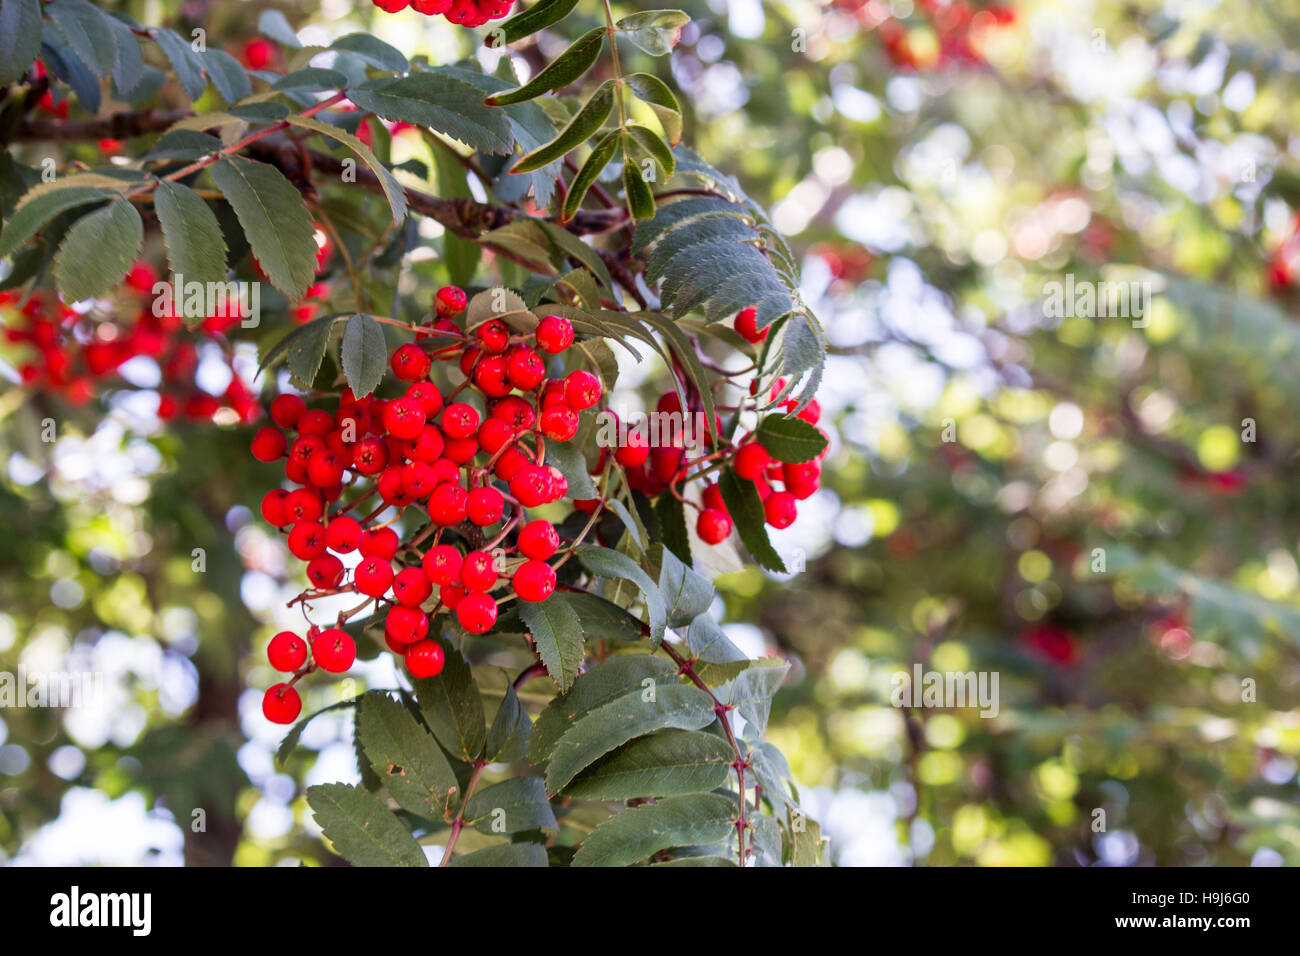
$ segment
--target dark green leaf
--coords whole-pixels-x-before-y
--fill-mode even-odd
[[[388,351],[383,329],[373,317],[365,314],[355,314],[348,321],[344,331],[341,347],[341,361],[344,373],[355,396],[359,399],[373,392],[382,380],[388,365]]]
[[[660,56],[669,54],[678,41],[682,27],[690,21],[690,17],[681,10],[650,10],[633,14],[617,21],[616,26],[628,39],[643,51],[653,56]]]
[[[711,606],[715,593],[713,586],[706,578],[689,568],[669,550],[661,545],[656,545],[649,555],[651,561],[660,566],[659,586],[667,607],[667,620],[670,627],[678,627],[688,624]]]
[[[269,9],[264,11],[259,15],[257,27],[258,32],[265,36],[275,40],[282,45],[292,48],[300,48],[302,45],[292,27],[283,13],[275,9]]]
[[[580,208],[583,200],[587,193],[603,171],[613,159],[620,141],[618,130],[612,130],[596,142],[587,158],[573,179],[563,205],[563,217],[565,221],[572,219]]]
[[[465,819],[483,833],[511,834],[534,829],[558,829],[558,824],[548,800],[543,780],[536,776],[525,776],[508,779],[478,791],[466,802]]]
[[[515,42],[556,23],[563,19],[576,7],[578,0],[541,0],[488,32],[484,42],[489,47],[501,47]]]
[[[42,29],[41,0],[0,0],[0,87],[6,86],[17,81],[34,61],[40,50]]]
[[[287,356],[290,369],[297,378],[309,382],[314,379],[325,351],[332,328],[343,317],[339,316],[326,316],[311,321],[292,330],[267,350],[260,363],[258,371],[271,367],[282,357]]]
[[[157,28],[152,31],[153,37],[169,60],[190,100],[198,100],[203,94],[206,88],[206,82],[203,75],[203,62],[188,42],[171,30],[164,28]]]
[[[356,735],[365,757],[388,792],[399,805],[408,811],[432,820],[442,819],[448,810],[450,796],[458,790],[458,781],[445,755],[432,736],[422,728],[407,708],[384,693],[365,694],[357,711]]]
[[[719,489],[741,539],[751,554],[764,568],[784,573],[786,569],[781,557],[772,546],[766,531],[763,504],[753,483],[742,480],[729,466],[723,473],[719,483]]]
[[[554,594],[543,602],[518,602],[518,613],[532,635],[539,655],[549,675],[563,694],[573,684],[583,659],[584,637],[578,616],[565,600],[563,594]]]
[[[453,284],[461,286],[469,285],[478,269],[482,251],[480,244],[446,231],[443,238],[444,253],[450,280]],[[465,198],[471,196],[465,169],[447,149],[435,144],[432,148],[437,172],[438,195],[445,198]]]
[[[303,732],[311,721],[323,714],[342,709],[355,706],[367,695],[363,694],[361,698],[357,698],[340,701],[319,710],[298,721],[286,734],[276,751],[275,762],[278,766],[283,767],[290,753],[296,748]]]
[[[84,205],[113,197],[117,191],[98,185],[80,185],[74,181],[81,177],[74,176],[63,180],[56,184],[42,184],[34,187],[23,196],[0,236],[0,256],[11,255],[42,228],[48,221],[63,212]]]
[[[117,47],[116,34],[104,13],[85,0],[61,0],[45,5],[45,11],[67,40],[73,51],[83,64],[101,78],[109,76],[117,58]]]
[[[188,161],[217,152],[222,148],[222,143],[218,138],[206,133],[190,129],[175,129],[166,133],[155,142],[145,159],[176,159]]]
[[[206,202],[193,190],[181,184],[161,181],[154,194],[155,210],[162,228],[172,273],[185,279],[205,283],[226,281],[226,244],[216,217]]]
[[[329,784],[308,787],[307,799],[318,823],[338,854],[356,866],[427,866],[427,860],[420,846],[394,815],[372,794],[365,790],[345,784]]]
[[[721,843],[734,833],[737,808],[735,801],[717,794],[699,793],[683,796],[670,797],[630,809],[616,815],[596,828],[586,839],[573,859],[573,866],[627,866],[668,848]]]
[[[296,115],[289,118],[290,123],[316,132],[334,139],[348,147],[362,160],[378,179],[391,208],[393,222],[398,225],[404,220],[407,209],[405,191],[385,165],[377,158],[371,149],[355,136],[337,127],[320,121],[313,117],[305,117]]]
[[[334,70],[312,67],[308,67],[280,77],[272,83],[272,89],[279,91],[308,92],[316,92],[330,90],[339,90],[347,86],[347,78],[342,74]]]
[[[548,866],[546,850],[541,844],[526,842],[489,847],[472,853],[454,857],[447,865],[451,867],[492,867],[497,868],[512,867],[543,867]]]
[[[555,161],[562,160],[568,153],[582,145],[602,127],[613,109],[613,99],[614,81],[610,80],[601,84],[555,139],[549,143],[523,157],[514,167],[512,173],[522,173],[537,169]]]
[[[569,494],[576,500],[587,500],[597,497],[597,491],[588,472],[586,459],[575,440],[569,442],[547,441],[546,446],[546,461],[558,468],[568,483]]]
[[[590,545],[579,545],[574,552],[586,570],[597,576],[627,580],[637,585],[643,591],[652,637],[656,642],[663,637],[667,613],[663,598],[654,582],[638,565],[625,555],[607,548]]]
[[[486,738],[484,758],[491,762],[510,763],[523,758],[532,727],[532,723],[512,684],[507,684],[503,700],[494,717]]]
[[[436,638],[444,652],[444,669],[437,677],[414,680],[413,684],[425,720],[444,748],[460,759],[470,761],[477,759],[483,750],[486,739],[486,724],[481,696],[468,664],[458,649],[442,638]]]
[[[655,203],[650,185],[643,177],[641,168],[626,153],[622,179],[628,207],[633,218],[643,220],[653,217],[655,210]]]
[[[481,93],[473,86],[447,72],[425,71],[399,77],[375,79],[349,90],[349,97],[357,106],[390,120],[407,122],[443,133],[483,152],[509,154],[514,148],[514,134],[508,117],[503,111],[491,109],[483,105]]]
[[[692,556],[690,550],[690,538],[686,523],[685,509],[680,499],[669,494],[660,496],[655,505],[655,510],[662,528],[663,542],[669,551],[689,567],[692,563]]]
[[[369,34],[363,33],[350,33],[337,39],[331,44],[332,49],[345,51],[354,54],[375,68],[391,72],[404,73],[409,69],[409,63],[405,55],[392,46]]]
[[[69,230],[54,259],[54,275],[57,288],[66,301],[73,302],[94,297],[116,286],[138,255],[143,239],[143,224],[138,212],[128,199],[116,199],[109,205],[82,218]]]
[[[682,133],[682,122],[680,105],[669,87],[657,77],[651,74],[635,73],[624,77],[624,82],[636,97],[649,106],[659,120],[670,145],[675,145],[680,141]]]
[[[598,58],[607,34],[604,27],[592,29],[572,44],[569,48],[524,85],[512,91],[494,94],[483,101],[490,106],[504,106],[530,100],[545,93],[557,91],[573,83],[587,72]]]
[[[658,172],[656,181],[667,181],[673,174],[675,167],[675,160],[669,145],[662,140],[657,133],[644,126],[637,124],[629,124],[626,129],[629,144],[633,146],[633,153],[642,153],[656,164]]]
[[[666,730],[630,741],[599,760],[575,777],[563,791],[569,796],[597,800],[622,800],[646,797],[662,797],[710,791],[725,784],[734,753],[727,740],[714,734],[688,730]]]
[[[221,49],[206,49],[199,54],[205,72],[227,104],[232,105],[251,94],[251,83],[246,70],[233,56]]]
[[[757,439],[775,460],[782,462],[800,463],[814,460],[825,449],[827,442],[825,436],[813,425],[797,417],[780,415],[769,415],[760,422],[756,435]]]

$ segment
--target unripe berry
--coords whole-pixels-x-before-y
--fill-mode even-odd
[[[554,592],[556,581],[554,569],[543,560],[529,560],[520,566],[515,572],[512,578],[513,589],[520,599],[529,602],[538,602],[546,600]]]
[[[551,522],[541,519],[537,519],[524,525],[518,534],[517,545],[520,552],[527,558],[544,561],[555,553],[559,545],[558,533]]]
[[[501,519],[504,507],[504,499],[500,492],[491,487],[479,487],[470,492],[467,501],[467,514],[469,519],[473,524],[484,527],[494,524]]]
[[[444,286],[437,291],[434,302],[436,313],[440,318],[450,318],[464,310],[467,304],[467,297],[463,290],[454,286]]]
[[[480,551],[472,551],[465,555],[461,571],[460,578],[461,582],[468,591],[475,592],[487,591],[496,583],[498,576],[493,557],[490,553]]]
[[[459,551],[451,545],[435,545],[425,554],[422,564],[426,577],[435,585],[447,585],[459,580],[463,559]]]
[[[461,439],[472,435],[478,428],[480,420],[478,410],[467,404],[458,402],[446,407],[442,415],[442,431],[447,438],[454,439]]]
[[[409,439],[417,437],[425,424],[425,414],[422,406],[415,400],[403,397],[388,403],[383,412],[383,424],[388,433],[398,438]]]
[[[276,397],[272,402],[270,408],[271,419],[282,428],[291,428],[296,425],[306,410],[306,403],[301,397],[291,394],[283,394]]]
[[[423,640],[406,648],[404,655],[404,662],[411,675],[416,678],[430,678],[436,676],[442,671],[444,663],[444,652],[441,646],[437,642],[430,640]]]
[[[307,644],[295,632],[283,631],[273,637],[267,648],[268,661],[275,670],[287,673],[295,672],[305,664],[307,656]]]
[[[795,496],[788,491],[771,492],[764,501],[764,511],[767,524],[778,529],[783,529],[789,527],[797,517],[797,508]]]
[[[353,572],[354,582],[359,592],[370,597],[381,597],[387,592],[393,581],[394,574],[388,559],[375,556],[370,556],[363,559]]]
[[[285,436],[279,429],[271,426],[265,426],[257,432],[251,444],[251,452],[258,461],[267,462],[276,461],[285,454],[287,443]]]
[[[302,709],[302,703],[297,691],[286,683],[278,683],[267,690],[264,696],[262,707],[264,716],[273,723],[289,724],[296,720]]]
[[[428,635],[429,621],[427,614],[418,608],[399,604],[391,607],[385,621],[385,634],[387,639],[399,645],[407,645],[422,640]]]
[[[340,559],[334,555],[326,553],[312,559],[308,564],[306,571],[308,578],[316,588],[324,590],[336,588],[342,581],[345,569]]]
[[[312,641],[312,653],[315,663],[321,668],[331,673],[341,673],[347,671],[355,661],[356,655],[355,642],[351,636],[340,628],[329,628],[320,632]]]
[[[564,391],[567,404],[576,410],[581,410],[592,407],[600,400],[602,393],[602,388],[600,380],[590,372],[582,369],[578,369],[570,373],[566,378],[564,384]]]
[[[316,521],[303,521],[294,525],[288,536],[288,548],[293,555],[300,560],[309,561],[323,554],[326,548],[325,528]]]
[[[425,351],[413,343],[407,343],[398,348],[394,353],[391,360],[391,366],[396,377],[404,381],[413,382],[427,378],[431,368],[431,360]]]
[[[696,525],[696,531],[702,541],[709,544],[716,544],[726,539],[732,531],[732,522],[730,518],[725,512],[710,508],[706,508],[700,512]]]
[[[392,584],[393,595],[399,603],[411,607],[419,607],[432,594],[432,585],[422,568],[412,567],[407,567],[398,572],[394,577]]]
[[[568,348],[574,342],[574,331],[571,322],[567,319],[551,315],[543,318],[536,330],[536,340],[540,348],[551,354],[558,354]]]
[[[473,634],[483,634],[490,630],[497,620],[498,611],[496,603],[489,595],[481,593],[467,595],[456,607],[457,620],[465,630]]]
[[[735,456],[733,466],[737,475],[745,480],[754,481],[762,477],[770,462],[770,457],[766,449],[756,442],[751,442],[741,446]]]
[[[757,313],[755,307],[747,307],[738,313],[734,322],[734,329],[751,344],[758,344],[766,339],[768,332],[766,328],[760,332],[756,326]]]

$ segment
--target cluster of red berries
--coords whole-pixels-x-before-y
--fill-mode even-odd
[[[601,379],[581,367],[559,377],[549,376],[548,359],[562,355],[576,340],[570,320],[546,315],[532,331],[520,334],[495,317],[466,332],[457,320],[468,306],[465,292],[449,285],[434,296],[435,321],[416,329],[416,340],[394,350],[389,365],[403,390],[392,397],[356,396],[346,388],[333,410],[311,406],[297,394],[281,394],[270,405],[271,421],[252,438],[253,457],[266,463],[282,461],[287,486],[269,491],[261,502],[262,517],[286,534],[289,552],[304,562],[312,589],[302,600],[353,592],[368,599],[328,629],[277,635],[267,652],[273,666],[294,676],[266,692],[263,713],[274,722],[291,722],[302,708],[294,683],[317,668],[337,674],[355,661],[356,645],[342,627],[346,618],[373,603],[384,610],[384,640],[414,678],[436,677],[443,665],[441,646],[430,637],[431,619],[445,608],[468,634],[485,634],[497,624],[498,604],[510,600],[541,602],[558,587],[553,558],[563,543],[554,524],[527,511],[565,498],[569,484],[559,469],[545,463],[546,443],[568,442],[578,434],[581,412],[601,404]],[[592,474],[604,472],[611,451],[631,487],[652,496],[691,478],[691,469],[734,458],[736,472],[759,488],[769,524],[782,529],[795,521],[796,501],[817,491],[821,465],[774,462],[761,444],[749,439],[688,460],[682,444],[651,449],[645,441],[629,440],[616,449],[602,449]],[[702,540],[717,544],[731,533],[732,522],[716,485],[708,486],[696,526]],[[417,504],[430,520],[404,540],[382,515]],[[457,363],[463,381],[445,392],[431,380],[435,362]],[[600,498],[573,502],[578,509],[592,514],[604,505]],[[660,398],[660,410],[681,410],[676,391]],[[821,413],[814,402],[799,414],[814,424]],[[355,551],[360,559],[349,572],[342,559]],[[716,419],[707,444],[718,445]],[[753,309],[737,323],[754,323]]]
[[[5,316],[5,341],[21,347],[28,355],[16,362],[23,384],[56,395],[77,406],[91,401],[105,384],[122,383],[118,370],[128,361],[141,355],[156,361],[162,373],[158,417],[166,421],[179,417],[206,422],[226,410],[247,424],[261,417],[260,403],[231,366],[231,381],[222,396],[213,395],[197,387],[193,379],[199,362],[197,346],[202,337],[220,335],[240,320],[237,304],[232,304],[225,314],[211,316],[191,331],[177,314],[154,315],[151,298],[158,274],[146,263],[137,261],[128,273],[113,310],[81,312],[40,291],[23,301],[20,290],[0,291],[0,313],[16,310],[14,317]],[[133,315],[129,322],[116,321],[115,314]]]
[[[981,9],[961,0],[917,0],[911,18],[894,17],[889,6],[861,0],[837,0],[836,6],[853,12],[866,29],[875,29],[880,36],[886,53],[893,66],[920,71],[934,70],[954,65],[978,66],[986,62],[980,48],[982,34],[988,30],[1007,27],[1016,21],[1016,12],[1011,6],[992,4]]]
[[[373,0],[375,6],[388,13],[396,13],[409,6],[417,12],[427,16],[442,15],[451,23],[471,28],[480,26],[492,20],[506,17],[513,5],[513,0]]]

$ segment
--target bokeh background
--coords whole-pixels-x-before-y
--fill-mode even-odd
[[[717,579],[728,634],[751,654],[782,653],[796,664],[775,704],[770,737],[786,754],[839,865],[1275,865],[1300,862],[1300,494],[1295,489],[1300,346],[1293,278],[1300,264],[1297,96],[1300,5],[1196,2],[785,2],[685,0],[693,20],[665,69],[688,107],[687,142],[767,205],[804,260],[804,294],[826,325],[832,351],[820,399],[833,441],[824,488],[774,544],[804,570],[777,578],[752,567]],[[161,422],[149,359],[126,365],[99,399],[78,406],[17,384],[23,345],[0,343],[0,671],[88,670],[105,675],[95,706],[70,710],[12,707],[0,710],[0,861],[16,864],[264,865],[330,861],[302,797],[305,785],[358,778],[347,710],[315,720],[285,768],[272,762],[282,731],[261,718],[265,641],[299,619],[283,605],[302,588],[301,569],[254,515],[272,473],[247,456],[248,426]],[[409,11],[389,17],[351,0],[293,3],[130,0],[117,6],[144,22],[207,28],[209,40],[248,62],[259,11],[280,8],[308,44],[362,29],[439,63],[481,54],[473,33]],[[890,704],[891,675],[918,663],[929,670],[997,672],[1000,714],[984,720],[975,708],[900,710]],[[1072,275],[1081,282],[1151,282],[1144,320],[1048,316],[1043,289]],[[254,389],[255,346],[199,348],[199,389],[224,396],[234,375]],[[306,693],[307,713],[360,688],[399,683],[388,663]],[[624,366],[618,401],[654,401],[661,369]],[[424,270],[437,280],[441,240],[432,230]],[[34,165],[51,145],[17,145],[14,154]],[[44,418],[58,421],[57,442],[39,440]],[[96,162],[93,144],[56,154]],[[395,135],[394,156],[425,148]],[[581,6],[566,31],[600,15]]]

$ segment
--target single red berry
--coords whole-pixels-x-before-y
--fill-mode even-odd
[[[326,553],[314,558],[308,563],[306,571],[308,578],[317,589],[326,590],[336,588],[342,581],[345,570],[341,560],[334,555]]]
[[[286,453],[287,441],[284,434],[279,429],[272,426],[265,426],[257,432],[251,444],[252,455],[259,461],[266,462],[276,461]]]
[[[418,436],[425,423],[425,414],[423,408],[418,401],[406,397],[393,400],[385,407],[383,415],[383,424],[389,434],[399,438],[412,439]]]
[[[442,670],[444,663],[444,652],[440,644],[431,640],[423,640],[407,647],[404,653],[404,661],[407,668],[413,677],[420,678],[429,678],[437,676]]]
[[[460,575],[461,582],[468,591],[475,592],[483,592],[488,590],[496,583],[498,576],[493,556],[487,552],[479,551],[472,551],[465,555]]]
[[[797,417],[811,424],[815,425],[820,421],[822,410],[819,402],[814,398],[799,412]]]
[[[474,634],[483,634],[490,630],[497,620],[498,612],[496,603],[491,596],[483,593],[475,593],[467,596],[459,602],[456,608],[457,619],[465,630]]]
[[[317,521],[302,521],[293,526],[288,536],[288,547],[291,553],[300,560],[309,561],[319,556],[325,552],[326,546],[325,528]]]
[[[701,511],[697,519],[696,530],[701,540],[708,544],[716,544],[726,539],[732,531],[732,522],[730,518],[725,512],[710,508]]]
[[[457,402],[446,407],[442,414],[442,430],[447,438],[456,439],[466,438],[474,433],[479,426],[480,418],[478,411],[468,404]]]
[[[499,355],[492,355],[482,360],[474,370],[474,383],[479,390],[489,397],[500,398],[510,393],[513,387],[508,375],[505,356]]]
[[[326,450],[313,455],[308,464],[308,475],[312,484],[320,488],[329,488],[341,483],[344,473],[344,466],[340,456],[331,451]]]
[[[459,524],[466,519],[467,513],[468,494],[465,489],[458,485],[444,482],[435,488],[428,501],[428,514],[433,521],[440,526],[447,527]]]
[[[739,312],[734,321],[734,328],[745,339],[752,344],[760,343],[766,339],[768,332],[766,328],[760,332],[756,327],[757,313],[755,307],[747,307]]]
[[[437,475],[433,465],[425,461],[415,460],[403,466],[401,474],[401,483],[403,491],[413,498],[420,498],[427,497],[438,484]]]
[[[271,403],[270,412],[271,419],[282,428],[292,428],[297,424],[306,410],[306,403],[301,397],[291,394],[283,394],[276,397]]]
[[[444,452],[445,458],[459,464],[465,464],[472,460],[479,451],[478,441],[474,434],[465,438],[448,440]]]
[[[474,333],[476,339],[483,351],[492,355],[498,355],[504,352],[508,346],[510,331],[508,326],[499,319],[492,319],[477,328]]]
[[[728,510],[722,497],[720,488],[716,483],[705,486],[702,491],[702,500],[706,509],[712,509],[720,511],[726,514]]]
[[[396,13],[406,8],[410,0],[372,0],[375,6],[387,13]]]
[[[684,450],[679,447],[655,447],[650,453],[651,468],[656,479],[665,485],[675,478],[684,457]]]
[[[307,656],[307,644],[295,632],[283,631],[273,637],[267,648],[268,661],[275,670],[287,673],[295,672],[305,664]]]
[[[319,494],[314,491],[303,488],[290,492],[285,502],[285,514],[291,522],[314,521],[320,518],[323,512],[323,506]]]
[[[381,597],[387,592],[394,579],[394,574],[388,559],[375,556],[371,556],[363,559],[357,566],[353,573],[354,581],[359,592],[370,597]]]
[[[262,706],[264,717],[274,723],[289,724],[296,720],[302,709],[302,703],[299,695],[295,689],[286,683],[278,683],[267,690],[264,696]]]
[[[527,456],[516,447],[509,447],[502,452],[494,468],[494,475],[499,479],[506,481],[512,481],[522,468],[529,464]]]
[[[454,584],[449,584],[441,587],[439,591],[439,597],[442,604],[448,609],[454,611],[460,602],[467,594],[466,589]]]
[[[429,621],[427,614],[418,608],[399,604],[392,606],[385,620],[385,636],[391,641],[401,645],[407,645],[422,640],[428,635]]]
[[[536,507],[551,501],[552,482],[549,469],[532,464],[524,464],[510,481],[510,491],[524,507]]]
[[[469,493],[467,503],[467,512],[469,519],[473,524],[484,527],[494,524],[501,519],[504,507],[504,499],[500,492],[491,487],[479,487]]]
[[[453,286],[446,286],[439,289],[435,296],[435,307],[437,315],[442,318],[449,318],[456,315],[465,309],[467,302],[466,293],[460,288]],[[430,13],[441,13],[450,7],[449,3],[442,10],[430,11]]]
[[[476,434],[479,446],[489,455],[493,455],[515,436],[515,431],[511,424],[501,419],[494,417],[489,417],[482,422]]]
[[[357,472],[368,476],[378,474],[388,465],[389,453],[386,444],[381,440],[375,437],[367,437],[357,444],[354,451],[353,466]]]
[[[506,355],[506,369],[510,384],[522,391],[531,391],[537,388],[545,376],[545,363],[537,352],[525,345],[517,345],[510,348]]]
[[[297,422],[297,427],[300,435],[323,435],[334,429],[336,424],[333,417],[327,412],[321,409],[311,409],[304,412]]]
[[[575,409],[566,404],[557,403],[545,408],[540,417],[540,426],[543,433],[548,439],[563,442],[570,441],[576,434],[580,424],[579,416]]]
[[[549,381],[542,390],[538,404],[538,407],[543,410],[552,405],[559,403],[566,403],[564,381]]]
[[[396,377],[404,381],[415,382],[427,378],[431,368],[432,363],[427,353],[421,348],[413,343],[408,343],[399,347],[394,353],[391,360],[391,366]]]
[[[543,318],[536,330],[536,340],[540,348],[551,354],[558,354],[568,348],[574,342],[574,331],[571,322],[567,319],[551,315]]]
[[[430,582],[441,586],[450,584],[459,580],[463,559],[459,551],[451,545],[435,545],[425,555],[422,562],[423,569]]]
[[[474,370],[484,353],[478,346],[469,346],[464,349],[460,356],[458,366],[462,374],[468,378],[472,375]]]
[[[764,447],[756,442],[751,442],[741,446],[735,456],[733,466],[737,475],[745,480],[754,481],[762,477],[770,462],[770,455]]]
[[[578,369],[570,373],[566,378],[564,384],[565,399],[568,405],[577,410],[581,410],[592,407],[600,400],[602,393],[602,388],[600,380],[590,372],[582,369]]]
[[[615,460],[625,468],[638,468],[646,462],[650,454],[649,442],[646,436],[638,431],[629,431],[624,444],[615,451]]]
[[[410,385],[407,389],[404,397],[417,402],[424,411],[426,421],[432,421],[443,408],[443,396],[435,384],[427,381],[419,381]]]
[[[286,502],[290,493],[282,489],[273,489],[263,497],[260,508],[262,516],[269,524],[280,528],[290,522],[286,512]]]
[[[522,397],[510,395],[503,398],[492,404],[491,417],[504,421],[517,430],[530,430],[536,422],[537,413],[535,408]]]
[[[539,602],[548,599],[555,590],[556,578],[554,570],[547,562],[540,560],[529,560],[520,566],[515,572],[512,578],[513,589],[520,599],[529,602]]]
[[[797,506],[795,496],[787,491],[771,492],[764,501],[764,511],[767,524],[778,529],[788,528],[795,520],[797,516]]]
[[[398,572],[394,577],[392,584],[392,588],[394,596],[400,604],[416,608],[429,598],[432,592],[432,585],[421,567],[407,567]]]
[[[520,552],[527,558],[544,561],[555,553],[559,545],[559,537],[552,523],[543,519],[536,519],[525,524],[518,534],[517,545]]]
[[[312,653],[315,663],[323,669],[331,673],[341,673],[347,671],[355,661],[356,655],[355,643],[352,637],[340,628],[329,628],[320,632],[312,641]]]
[[[444,483],[459,484],[462,476],[459,465],[454,461],[448,458],[441,458],[433,463],[435,473],[440,484]]]
[[[397,532],[390,527],[383,527],[365,531],[358,547],[363,557],[378,557],[387,560],[392,560],[396,555],[400,542]]]
[[[356,550],[360,545],[363,534],[363,530],[359,522],[350,515],[339,515],[330,520],[326,528],[326,542],[329,549],[340,554],[345,554]]]

